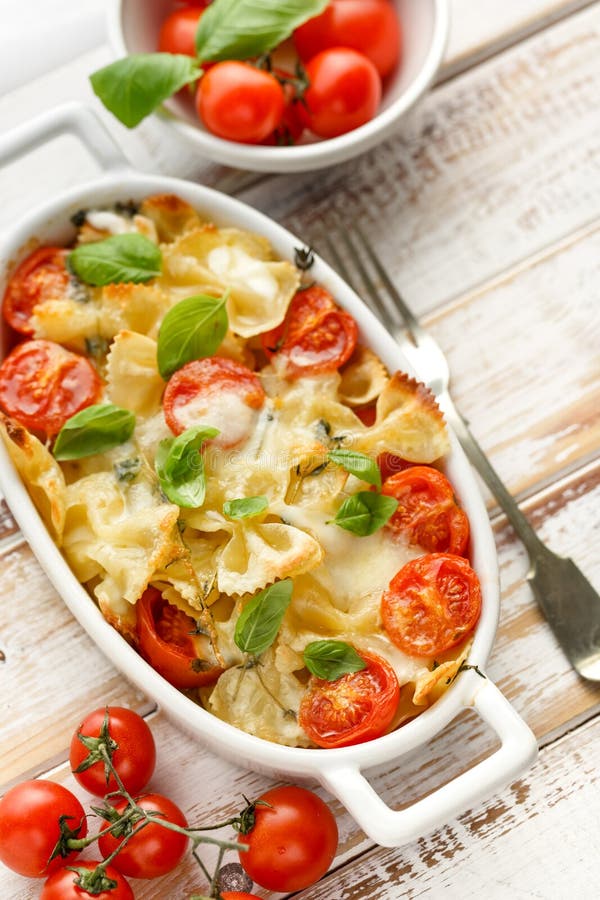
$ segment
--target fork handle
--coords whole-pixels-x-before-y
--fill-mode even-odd
[[[509,492],[471,432],[466,422],[455,406],[448,393],[445,391],[437,396],[438,401],[444,412],[447,420],[453,429],[468,459],[480,475],[496,499],[531,556],[543,551],[545,547]]]

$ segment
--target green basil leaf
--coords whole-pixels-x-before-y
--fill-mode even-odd
[[[158,366],[161,376],[166,380],[177,370],[189,361],[213,355],[225,337],[228,327],[228,318],[226,308],[228,292],[219,298],[201,294],[187,298],[179,302],[167,312],[162,322],[158,335],[157,358]]]
[[[381,489],[381,474],[376,462],[366,455],[360,452],[340,448],[332,450],[328,454],[328,459],[338,465],[351,474],[376,487]]]
[[[200,451],[204,442],[219,434],[219,430],[209,426],[197,426],[188,429],[175,438],[168,438],[161,441],[158,447],[155,458],[155,466],[162,491],[171,502],[186,508],[198,508],[204,503],[206,488],[204,462]]]
[[[127,441],[133,433],[136,420],[134,413],[130,411],[111,404],[97,404],[85,408],[70,418],[63,426],[56,439],[53,450],[55,458],[62,461],[77,459],[105,452]]]
[[[305,647],[303,655],[305,664],[309,671],[318,678],[333,681],[345,674],[359,671],[366,668],[366,663],[351,645],[339,640],[321,640],[311,642]]]
[[[161,103],[187,84],[194,82],[202,74],[197,62],[191,56],[166,53],[133,54],[95,71],[90,77],[93,90],[107,109],[128,128],[134,127],[157,108]]]
[[[215,0],[203,13],[196,32],[196,52],[200,61],[212,61],[228,59],[246,59],[259,56],[268,52],[292,34],[299,25],[322,12],[330,0]]]
[[[261,495],[252,497],[236,499],[227,501],[223,504],[223,513],[230,518],[235,519],[242,519],[254,517],[258,515],[268,508],[268,500],[266,496]]]
[[[69,254],[68,261],[69,266],[81,280],[90,285],[101,286],[113,283],[130,282],[138,283],[147,281],[160,275],[162,266],[162,256],[159,247],[143,235],[134,233],[126,233],[111,236],[103,240],[80,245]]]
[[[286,610],[291,600],[293,588],[293,583],[290,578],[275,583],[259,593],[247,602],[236,624],[234,639],[236,644],[243,652],[258,656],[270,647],[276,637],[280,627]]]
[[[397,509],[398,502],[395,498],[364,490],[348,498],[339,509],[333,523],[359,536],[367,536],[374,533],[385,524]]]

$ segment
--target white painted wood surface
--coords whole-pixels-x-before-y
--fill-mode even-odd
[[[440,82],[396,138],[359,160],[319,174],[261,179],[253,186],[229,171],[197,159],[156,122],[131,133],[110,123],[130,159],[138,166],[226,185],[306,237],[316,217],[335,207],[343,217],[364,216],[388,266],[413,308],[425,318],[449,356],[456,402],[471,421],[474,432],[539,532],[555,551],[572,557],[599,588],[598,532],[600,528],[600,177],[600,4],[574,0],[453,1],[452,33]],[[400,897],[583,898],[598,897],[600,803],[598,796],[600,687],[582,681],[572,672],[534,604],[524,578],[527,566],[523,549],[489,497],[501,568],[503,603],[499,633],[488,671],[537,734],[542,749],[538,763],[517,784],[433,834],[397,851],[374,847],[334,801],[342,838],[333,874],[300,895],[305,900],[393,900]],[[4,588],[0,616],[0,699],[0,790],[22,777],[45,775],[76,785],[63,763],[71,732],[85,711],[112,701],[150,712],[150,704],[122,679],[74,622],[4,512],[0,515],[0,563]],[[181,804],[193,821],[213,821],[233,812],[242,794],[255,795],[272,783],[266,777],[229,766],[203,750],[159,713],[150,718],[159,746],[159,764],[153,785]],[[466,715],[422,751],[374,775],[374,783],[392,803],[404,804],[458,773],[491,749],[491,737],[474,717]],[[6,226],[31,199],[47,195],[94,172],[94,165],[73,140],[64,140],[0,172],[0,227]],[[97,46],[0,97],[0,126],[3,130],[63,99],[90,98],[85,76],[110,57],[101,38]],[[205,887],[192,861],[171,877],[134,885],[137,898],[181,900]],[[21,900],[39,896],[39,885],[0,869],[0,897]]]

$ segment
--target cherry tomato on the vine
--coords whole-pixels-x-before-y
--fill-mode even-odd
[[[181,610],[167,602],[156,588],[148,588],[137,603],[137,630],[140,654],[170,683],[179,688],[192,688],[214,683],[222,671],[214,659],[208,638],[204,635],[197,633],[197,626],[193,619]]]
[[[4,360],[0,368],[0,407],[24,426],[34,431],[42,432],[51,437],[57,434],[68,419],[82,409],[99,401],[102,391],[102,382],[92,364],[84,357],[74,353],[51,341],[45,340],[30,340],[16,346]]]
[[[84,809],[78,799],[68,790],[55,782],[40,779],[22,782],[10,789],[0,801],[0,861],[12,870],[29,877],[43,877],[63,866],[72,864],[79,851],[65,852],[65,856],[59,855],[49,862],[61,834],[59,820],[61,816],[74,837],[84,838],[88,832]]]
[[[311,677],[299,708],[299,723],[308,736],[320,747],[329,748],[348,746],[374,739],[384,734],[392,722],[398,706],[400,691],[399,683],[393,667],[384,659],[374,654],[361,651],[360,655],[367,667],[356,672],[345,674],[332,681]]]
[[[273,74],[244,62],[229,60],[214,64],[201,78],[196,95],[196,108],[199,116],[209,131],[224,139],[253,144],[260,143],[273,133],[282,121],[286,102],[283,87]]]
[[[159,32],[158,47],[159,52],[188,55],[194,57],[196,56],[195,41],[195,35],[199,20],[203,12],[203,8],[195,8],[189,7],[176,9],[166,17],[162,24]]]
[[[79,874],[69,869],[62,869],[52,874],[45,883],[40,896],[40,900],[134,900],[133,890],[121,873],[112,866],[108,866],[105,871],[108,879],[116,882],[116,887],[91,893],[75,884]],[[77,862],[77,867],[92,871],[100,861],[86,861]]]
[[[388,590],[382,595],[381,610],[383,625],[394,644],[407,654],[413,656],[431,657],[450,649],[460,643],[476,626],[481,610],[481,591],[477,575],[463,557],[447,553],[432,553],[417,558],[406,564],[391,581]]]
[[[33,251],[17,268],[9,279],[4,295],[2,306],[4,318],[12,328],[21,333],[30,336],[34,333],[31,320],[35,307],[50,299],[66,295],[70,279],[66,266],[68,251],[61,247],[49,246],[42,246]]]
[[[112,773],[107,781],[105,767],[98,745],[87,746],[81,737],[95,739],[99,742],[110,743],[111,761],[125,788],[131,794],[136,794],[145,788],[154,771],[156,759],[155,743],[150,729],[142,717],[130,709],[114,706],[95,710],[86,716],[72,737],[70,748],[70,764],[75,778],[87,791],[98,796],[103,796],[119,788]]]
[[[317,135],[324,138],[330,138],[344,134],[365,124],[373,118],[379,105],[382,90],[381,79],[373,63],[364,55],[350,48],[336,47],[322,51],[310,59],[306,66],[306,74],[310,85],[304,95],[304,103],[299,105],[299,113],[306,126]]]
[[[428,552],[447,552],[462,556],[466,552],[470,532],[468,518],[456,501],[452,487],[445,475],[437,470],[427,466],[412,466],[403,471],[399,471],[385,480],[381,492],[398,500],[398,508],[385,526],[394,533],[404,535],[412,545],[417,545]]]
[[[324,875],[331,863],[337,850],[338,836],[336,821],[327,804],[311,791],[297,786],[284,786],[271,789],[258,799],[269,805],[257,804],[255,808],[255,823],[248,833],[239,835],[238,841],[249,846],[248,850],[239,852],[240,863],[249,876],[258,884],[269,890],[284,892],[301,890],[311,885]]]
[[[306,62],[323,50],[334,47],[349,47],[367,56],[374,65],[382,78],[389,74],[396,66],[400,55],[401,31],[399,19],[393,4],[386,0],[331,0],[324,12],[301,25],[294,33],[294,43],[301,59]]]
[[[124,843],[124,837],[117,838],[107,832],[100,838],[98,844],[101,854],[105,859],[122,844],[121,848],[111,864],[124,875],[137,878],[153,878],[161,876],[173,870],[181,860],[187,848],[188,838],[185,834],[172,830],[154,822],[146,826],[142,820],[134,826],[133,835]],[[187,820],[179,807],[167,798],[158,794],[150,793],[135,799],[137,804],[142,810],[158,812],[163,819],[182,828],[188,828]],[[112,805],[121,814],[127,806],[127,801],[123,799]]]

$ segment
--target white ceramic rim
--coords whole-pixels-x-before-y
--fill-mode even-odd
[[[449,0],[432,0],[434,12],[434,27],[430,47],[420,71],[402,95],[388,107],[382,110],[370,121],[347,134],[310,144],[301,144],[289,147],[275,147],[240,144],[220,138],[179,119],[166,108],[161,108],[158,113],[175,130],[194,143],[211,159],[220,163],[256,171],[282,172],[309,171],[341,162],[365,152],[382,141],[398,127],[399,121],[415,104],[431,85],[441,64],[448,39],[450,19]],[[129,54],[124,39],[122,25],[122,0],[112,0],[108,13],[109,40],[117,57]]]
[[[396,731],[365,744],[325,751],[277,745],[246,733],[212,715],[169,684],[109,625],[78,581],[50,537],[4,447],[0,443],[0,487],[24,535],[65,604],[115,666],[189,732],[199,737],[211,749],[237,763],[275,775],[319,780],[341,799],[368,835],[380,843],[393,847],[414,837],[515,777],[532,761],[536,749],[533,735],[493,684],[470,671],[463,673],[434,705]],[[80,134],[107,171],[101,178],[67,190],[30,211],[0,238],[0,293],[3,289],[3,276],[31,247],[31,237],[42,238],[55,223],[66,223],[78,208],[143,197],[156,192],[176,193],[223,224],[228,223],[265,235],[282,258],[293,258],[293,249],[303,243],[263,214],[238,201],[209,188],[178,179],[131,172],[93,113],[75,103],[47,114],[0,142],[0,164],[66,129]],[[464,707],[473,705],[499,735],[503,747],[489,758],[406,810],[392,811],[375,795],[360,771],[390,761],[418,747],[442,730]],[[499,586],[495,545],[487,512],[472,471],[453,434],[446,468],[468,515],[474,535],[472,561],[482,585],[483,607],[468,660],[482,669],[491,650],[499,615]],[[356,318],[363,337],[390,368],[401,367],[419,376],[402,356],[395,342],[352,290],[326,263],[317,257],[313,273]]]

